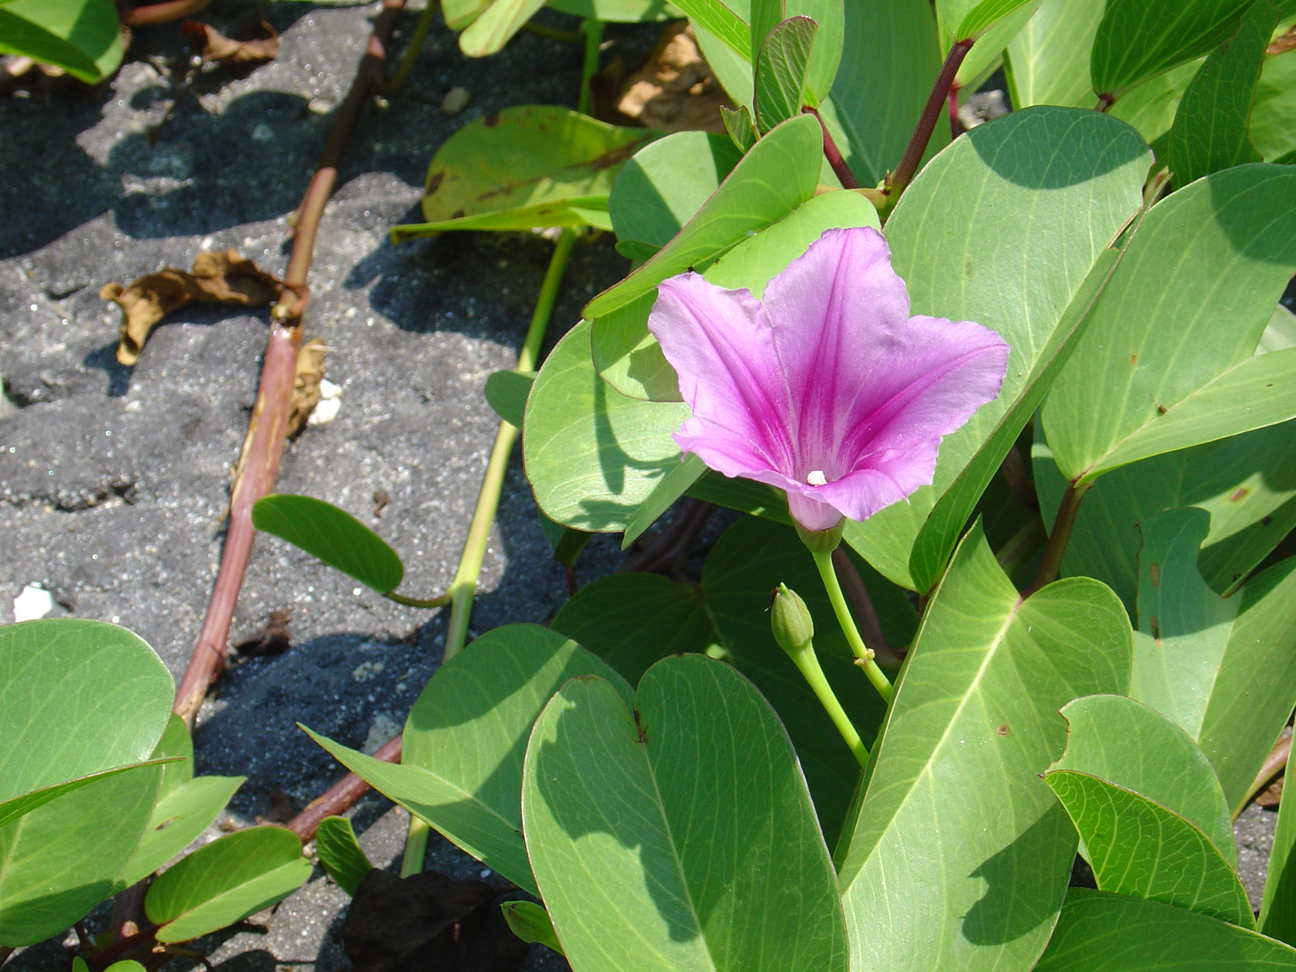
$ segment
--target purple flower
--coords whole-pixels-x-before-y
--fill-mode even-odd
[[[861,521],[933,481],[940,439],[965,424],[975,411],[1000,393],[1010,350],[996,333],[978,324],[910,315],[905,283],[894,272],[885,238],[872,228],[830,229],[767,284],[761,301],[747,290],[727,291],[690,272],[662,282],[647,325],[678,373],[681,393],[694,412],[674,437],[680,446],[726,476],[752,479],[786,490],[791,517],[808,532],[834,529],[844,516]]]

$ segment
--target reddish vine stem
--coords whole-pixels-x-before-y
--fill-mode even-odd
[[[715,509],[713,504],[690,497],[681,500],[669,525],[658,534],[643,550],[620,567],[618,572],[662,572],[672,570],[685,560],[694,541]]]
[[[948,95],[956,79],[958,70],[975,41],[969,39],[958,41],[953,45],[945,59],[911,139],[899,164],[887,179],[887,190],[893,200],[899,197],[916,173],[929,142],[937,120],[946,107]]]
[[[947,107],[951,132],[951,140],[957,139],[964,131],[959,116],[958,93],[961,87],[956,81],[950,86],[947,98]]]
[[[803,109],[803,113],[808,113],[813,115],[819,123],[823,134],[824,155],[844,189],[860,189],[860,185],[850,169],[831,135],[827,126],[817,109],[808,106]]]
[[[1074,484],[1069,484],[1064,494],[1037,573],[1032,582],[1021,594],[1023,601],[1045,586],[1057,579],[1076,519],[1081,499],[1088,490],[1088,484],[1078,487]]]
[[[255,534],[250,515],[253,504],[270,490],[275,480],[282,454],[301,331],[301,317],[309,292],[305,281],[313,258],[313,248],[324,207],[334,187],[340,162],[372,86],[381,81],[386,49],[405,0],[385,0],[350,89],[337,114],[322,153],[320,163],[303,197],[280,301],[274,309],[256,402],[247,435],[242,472],[232,491],[228,529],[219,570],[200,637],[177,691],[174,710],[192,727],[206,690],[226,657],[228,633]]]
[[[119,18],[122,25],[132,28],[156,25],[190,17],[199,12],[209,5],[210,0],[168,0],[165,2],[137,7],[122,13]]]
[[[348,773],[286,824],[287,829],[295,833],[304,844],[314,838],[320,824],[326,817],[340,815],[356,803],[371,787],[354,773]],[[402,736],[398,735],[378,749],[373,755],[375,759],[391,763],[399,763],[401,758]]]

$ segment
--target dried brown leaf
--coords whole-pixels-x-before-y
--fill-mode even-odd
[[[201,253],[194,261],[192,272],[171,268],[141,277],[125,288],[115,283],[106,284],[100,291],[100,298],[117,303],[122,311],[121,338],[117,351],[118,362],[129,367],[135,364],[150,333],[166,316],[193,302],[210,302],[246,306],[261,306],[272,302],[278,297],[279,281],[231,249],[223,253]]]
[[[279,46],[278,33],[263,18],[259,23],[257,32],[261,35],[250,39],[238,40],[227,37],[208,24],[192,20],[183,23],[180,28],[189,38],[194,47],[200,50],[203,61],[214,61],[232,64],[243,64],[275,59]]]
[[[289,629],[291,611],[269,611],[267,622],[262,630],[234,644],[240,656],[275,656],[285,652],[291,648],[291,635]]]
[[[647,58],[645,66],[625,80],[617,107],[619,112],[650,128],[671,132],[695,130],[724,134],[725,130],[719,108],[733,106],[701,52],[691,26],[685,21],[677,21],[668,26]]]
[[[1296,27],[1294,27],[1278,37],[1273,39],[1267,47],[1266,52],[1269,55],[1274,55],[1281,54],[1296,48]]]
[[[321,399],[321,382],[324,376],[326,347],[322,339],[312,338],[301,345],[298,352],[286,435],[291,438],[300,433],[312,412]]]

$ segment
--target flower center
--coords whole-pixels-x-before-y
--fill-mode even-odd
[[[807,476],[807,484],[814,486],[823,486],[827,484],[827,480],[823,470],[815,469],[810,472]]]

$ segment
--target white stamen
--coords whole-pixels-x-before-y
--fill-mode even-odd
[[[822,470],[812,470],[807,477],[807,483],[814,486],[823,486],[827,484],[826,476]]]

